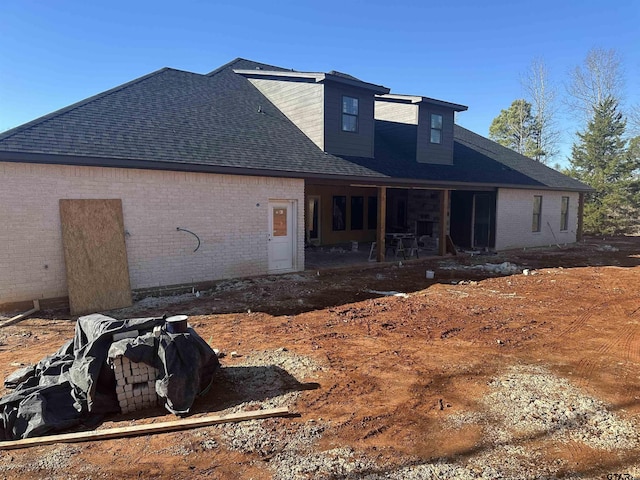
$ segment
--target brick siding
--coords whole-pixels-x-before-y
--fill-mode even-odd
[[[500,250],[570,243],[576,242],[578,203],[578,193],[570,192],[558,192],[546,190],[502,189],[498,189],[496,220],[496,249]],[[533,210],[533,199],[536,194],[542,196],[541,226],[540,232],[532,232]],[[561,232],[561,204],[563,196],[569,196],[568,229]]]
[[[294,179],[112,168],[29,164],[0,162],[0,257],[0,304],[67,296],[67,290],[58,199],[122,199],[127,252],[132,289],[137,289],[267,274],[268,199],[291,199],[297,202],[297,247],[294,270],[304,269],[304,180]],[[177,226],[188,229],[200,236],[201,245],[197,252],[192,252],[198,243],[192,235],[176,230]]]

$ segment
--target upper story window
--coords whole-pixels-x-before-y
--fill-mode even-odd
[[[533,203],[532,229],[532,232],[541,232],[541,224],[542,202],[542,196],[535,195],[533,198],[534,202]]]
[[[358,122],[359,102],[358,98],[346,96],[342,96],[342,131],[349,132],[358,132]]]
[[[443,143],[442,142],[443,116],[439,114],[431,114],[431,125],[430,142],[432,143],[439,144]]]

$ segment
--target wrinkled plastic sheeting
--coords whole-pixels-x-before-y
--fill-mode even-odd
[[[186,334],[169,334],[163,328],[154,335],[153,328],[164,324],[164,318],[142,318],[118,320],[98,313],[78,318],[73,340],[67,342],[54,354],[46,357],[33,367],[22,368],[9,376],[5,382],[6,387],[16,390],[0,399],[0,439],[6,440],[33,437],[66,429],[81,424],[94,425],[100,422],[105,414],[120,412],[115,390],[115,377],[107,362],[108,358],[123,355],[135,362],[143,362],[158,368],[161,373],[156,383],[157,393],[164,399],[166,408],[173,413],[187,414],[198,394],[211,383],[219,363],[213,350],[191,328]],[[135,330],[140,334],[136,337],[113,342],[113,334]]]
[[[200,393],[205,391],[212,382],[213,376],[220,365],[216,355],[211,348],[191,327],[186,333],[172,334],[163,329],[158,335],[151,333],[133,338],[123,339],[113,343],[107,355],[111,359],[121,355],[136,363],[145,363],[158,369],[160,373],[155,385],[157,395],[163,400],[165,408],[170,412],[179,415],[183,415],[188,413],[194,401]]]
[[[156,392],[165,402],[165,408],[174,414],[183,415],[188,413],[193,402],[200,392],[205,392],[211,383],[215,372],[219,366],[218,358],[207,343],[193,331],[190,327],[187,333],[181,334],[164,333],[160,338],[158,352],[161,372],[160,377],[156,382]]]

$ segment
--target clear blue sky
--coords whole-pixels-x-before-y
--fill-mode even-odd
[[[303,71],[338,70],[390,88],[392,92],[428,96],[470,106],[458,119],[459,124],[486,136],[492,119],[522,93],[518,77],[525,72],[534,57],[542,57],[550,69],[552,77],[562,91],[569,70],[580,64],[591,47],[617,49],[624,61],[628,102],[640,102],[640,3],[636,0],[595,1],[589,0],[540,0],[536,2],[459,0],[455,1],[309,1],[199,0],[166,1],[6,0],[0,4],[0,132],[165,66],[204,74],[238,56]],[[568,119],[560,119],[565,130],[563,152],[567,155],[577,125]]]

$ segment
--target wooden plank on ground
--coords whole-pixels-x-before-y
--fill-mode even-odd
[[[60,205],[63,245],[67,276],[70,310],[72,314],[83,314],[130,306],[132,301],[124,232],[122,201],[118,199],[61,199]]]
[[[70,443],[111,439],[176,431],[227,423],[289,415],[288,407],[277,408],[235,413],[224,415],[185,419],[174,421],[114,428],[102,430],[96,430],[85,432],[78,432],[0,442],[0,450],[17,449],[59,443]]]
[[[33,300],[33,308],[23,313],[13,317],[10,319],[0,324],[0,328],[2,328],[19,322],[36,312],[40,310],[39,300],[35,299],[37,300]]]

